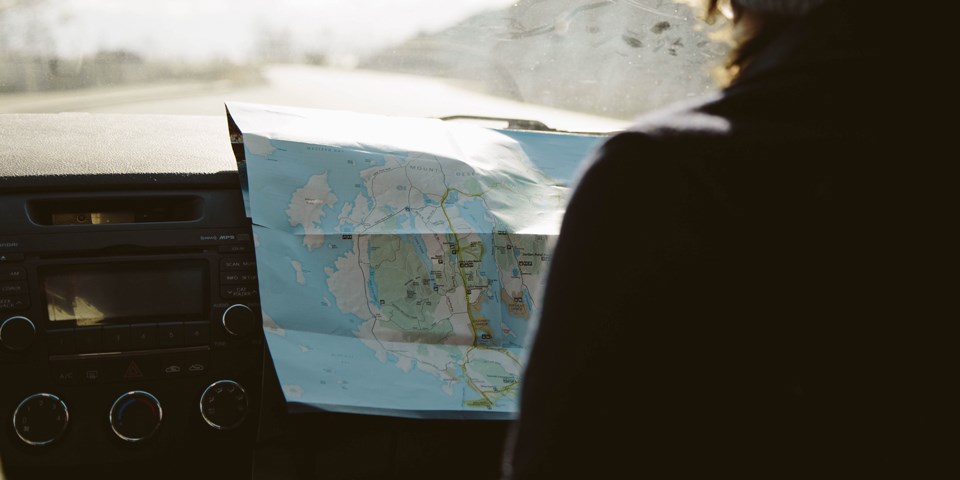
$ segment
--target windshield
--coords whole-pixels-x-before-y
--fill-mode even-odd
[[[94,112],[222,115],[225,100],[411,116],[445,117],[458,115],[521,118],[540,121],[554,128],[579,131],[609,131],[624,127],[633,116],[680,99],[699,96],[716,88],[713,71],[727,48],[718,33],[721,26],[704,23],[696,0],[273,0],[0,0],[0,113]]]

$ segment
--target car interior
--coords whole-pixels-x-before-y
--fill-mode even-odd
[[[258,266],[259,245],[245,203],[242,170],[224,104],[233,101],[428,119],[515,132],[574,132],[603,138],[646,110],[716,91],[715,67],[728,51],[722,25],[704,23],[693,1],[501,0],[409,1],[349,0],[327,2],[43,0],[0,1],[0,429],[0,465],[5,479],[66,478],[398,478],[497,479],[516,404],[515,393],[495,413],[467,403],[461,410],[426,415],[408,410],[374,411],[296,402],[298,392],[279,375],[271,345],[290,325],[263,313],[269,286]],[[408,372],[389,356],[400,383]],[[390,397],[386,386],[368,395]],[[469,382],[462,377],[451,384],[460,389]]]

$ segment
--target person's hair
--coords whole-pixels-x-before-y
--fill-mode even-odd
[[[735,81],[740,73],[748,66],[752,59],[771,43],[789,26],[795,21],[796,17],[768,13],[748,12],[734,0],[730,0],[730,5],[733,15],[732,21],[735,25],[745,21],[745,15],[749,15],[749,25],[741,25],[734,37],[735,44],[724,66],[731,81]],[[722,0],[708,0],[706,18],[712,22],[717,16],[722,15],[720,4]]]

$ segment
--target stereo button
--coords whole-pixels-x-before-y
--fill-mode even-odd
[[[85,327],[81,328],[77,328],[75,332],[76,340],[75,340],[78,353],[90,353],[102,351],[102,339],[101,337],[102,331],[101,327]]]
[[[30,348],[34,341],[37,333],[36,328],[31,320],[22,316],[14,316],[7,319],[0,323],[0,346],[8,350],[16,352],[21,352]]]
[[[240,304],[230,306],[222,315],[222,324],[227,333],[236,337],[245,337],[255,332],[258,327],[260,322],[257,316],[250,307]]]
[[[184,328],[182,323],[163,323],[157,325],[156,334],[156,342],[158,347],[163,348],[176,347],[183,346],[184,340]]]
[[[221,297],[227,299],[250,299],[258,296],[258,287],[254,285],[230,285],[230,286],[221,286]]]
[[[11,281],[26,280],[26,271],[23,267],[5,266],[0,266],[0,281]]]
[[[73,329],[67,329],[65,330],[51,330],[46,332],[46,343],[50,354],[70,354],[75,353],[75,334]]]
[[[130,347],[134,350],[140,350],[156,348],[156,324],[146,324],[144,325],[135,325],[131,326],[131,332]]]
[[[119,325],[115,326],[109,326],[103,327],[102,339],[103,351],[124,351],[128,349],[131,341],[131,333],[129,325]]]
[[[11,297],[0,297],[0,311],[4,311],[23,310],[29,307],[28,297],[24,296],[15,296]]]
[[[221,283],[224,284],[251,283],[257,282],[258,278],[257,274],[254,272],[232,271],[225,272],[221,272]]]
[[[9,296],[25,294],[27,293],[27,282],[5,282],[0,284],[0,295]]]
[[[225,258],[221,259],[220,266],[221,270],[251,270],[256,268],[256,261],[254,258],[242,257],[233,257],[229,258]]]
[[[209,344],[210,331],[208,322],[188,322],[184,324],[185,344],[187,346],[200,346]]]
[[[24,260],[24,254],[20,253],[0,253],[0,263],[15,262],[19,262]]]
[[[232,245],[222,245],[217,248],[220,253],[231,253],[235,254],[242,253],[247,253],[251,251],[250,245],[245,244],[236,244]]]

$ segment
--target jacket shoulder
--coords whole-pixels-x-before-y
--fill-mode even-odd
[[[614,135],[604,143],[584,169],[583,174],[600,171],[615,172],[625,170],[642,170],[657,164],[661,167],[668,166],[680,167],[701,163],[704,159],[721,150],[722,145],[730,141],[731,123],[729,118],[714,111],[716,106],[723,98],[718,94],[700,101],[658,111],[640,117],[627,129]]]

